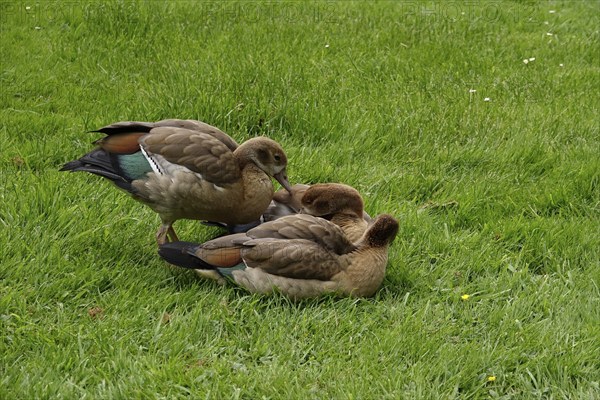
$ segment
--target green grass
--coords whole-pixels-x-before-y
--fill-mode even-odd
[[[77,398],[406,399],[600,399],[600,174],[599,89],[600,85],[599,2],[583,1],[429,3],[411,2],[220,2],[0,3],[0,225],[0,399]],[[369,214],[393,213],[402,225],[392,248],[386,281],[374,299],[361,300],[328,298],[292,303],[283,298],[249,295],[236,287],[221,287],[165,265],[157,256],[154,237],[159,217],[96,176],[57,172],[61,164],[87,152],[97,135],[84,132],[120,120],[156,120],[164,118],[196,118],[220,127],[239,141],[265,134],[281,142],[290,158],[289,176],[292,182],[345,182],[362,191]],[[177,222],[181,239],[203,241],[217,232],[190,221]]]

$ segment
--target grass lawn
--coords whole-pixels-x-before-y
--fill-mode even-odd
[[[136,399],[141,398],[274,399],[600,399],[600,43],[600,5],[597,1],[377,2],[40,2],[0,2],[0,399]],[[322,299],[293,303],[279,296],[264,297],[198,279],[192,272],[169,267],[157,257],[154,237],[159,217],[97,176],[58,172],[60,165],[89,151],[98,135],[85,132],[121,120],[153,121],[166,118],[198,119],[217,126],[240,141],[262,134],[281,142],[290,159],[289,176],[292,183],[343,182],[356,187],[364,196],[369,214],[392,213],[401,222],[382,289],[373,299]],[[219,232],[189,220],[175,223],[182,240],[204,241]]]

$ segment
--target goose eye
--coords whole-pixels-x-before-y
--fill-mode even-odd
[[[275,161],[279,161],[281,160],[281,156],[277,154],[275,154],[274,157]]]

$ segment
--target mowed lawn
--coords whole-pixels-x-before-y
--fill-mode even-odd
[[[0,399],[204,399],[600,399],[600,96],[600,4],[596,1],[378,2],[28,2],[0,2],[0,262]],[[60,165],[89,151],[99,135],[86,132],[119,120],[152,121],[167,118],[198,119],[221,128],[239,141],[263,134],[280,142],[288,153],[291,183],[344,182],[362,192],[369,214],[390,213],[400,219],[400,232],[392,247],[386,279],[376,297],[369,299],[324,298],[293,303],[282,297],[251,295],[231,285],[222,287],[165,264],[156,253],[157,215],[97,176],[59,172]],[[191,221],[176,222],[181,239],[201,242],[220,232]]]

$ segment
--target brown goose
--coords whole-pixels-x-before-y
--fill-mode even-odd
[[[162,222],[156,237],[158,244],[178,240],[172,226],[177,219],[189,219],[217,221],[232,225],[249,223],[259,218],[271,202],[273,194],[273,187],[270,177],[274,177],[286,190],[291,189],[286,174],[287,158],[285,152],[277,142],[265,137],[253,138],[238,146],[236,142],[220,130],[202,122],[190,120],[164,120],[155,123],[141,122],[119,122],[97,130],[107,136],[95,142],[97,148],[79,159],[66,164],[60,169],[66,171],[85,171],[107,178],[158,213]]]
[[[301,212],[327,219],[341,228],[349,242],[356,242],[362,237],[371,221],[364,220],[363,202],[362,198],[357,190],[347,185],[336,183],[326,183],[311,186],[295,184],[289,194],[282,190],[275,193],[273,201],[261,219],[272,221],[287,215],[295,215]],[[221,266],[232,266],[242,262],[241,249],[235,242],[245,235],[233,234],[216,238],[199,245],[195,255],[209,264],[213,264]],[[198,275],[225,283],[222,279],[213,271],[197,270]],[[253,226],[237,233],[244,232],[265,222],[260,221]],[[234,229],[240,229],[239,225]]]
[[[181,242],[168,243],[159,247],[159,255],[170,263],[186,268],[206,270],[230,280],[254,293],[269,293],[277,291],[293,299],[313,297],[326,293],[333,293],[344,296],[368,297],[375,293],[383,281],[388,257],[388,248],[398,232],[398,223],[392,216],[384,214],[377,218],[357,243],[350,243],[340,227],[322,218],[301,214],[284,217],[261,225],[245,233],[237,234],[234,242],[239,248],[242,262],[231,266],[225,251],[221,260],[214,256],[209,265],[199,254],[203,247],[191,243]]]

